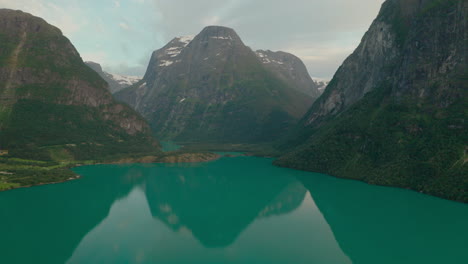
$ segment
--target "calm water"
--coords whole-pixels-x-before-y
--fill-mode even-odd
[[[181,147],[181,146],[172,141],[162,141],[160,142],[162,150],[162,151],[167,152],[176,151],[180,149]]]
[[[81,167],[74,170],[84,177],[77,181],[0,193],[0,253],[1,263],[236,263],[336,264],[345,263],[393,264],[416,263],[468,263],[468,206],[400,189],[371,186],[358,182],[339,179],[322,175],[272,167],[270,159],[247,157],[234,157],[197,165],[105,165]]]

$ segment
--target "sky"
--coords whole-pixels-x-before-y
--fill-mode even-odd
[[[324,79],[330,79],[346,57],[352,53],[376,16],[384,0],[161,0],[0,0],[0,8],[19,9],[43,18],[51,24],[58,27],[70,39],[85,61],[93,61],[101,64],[106,71],[119,74],[142,76],[146,70],[152,51],[161,48],[174,37],[198,34],[205,26],[212,25],[226,26],[235,29],[246,45],[255,50],[259,49],[290,52],[303,60],[311,76]]]

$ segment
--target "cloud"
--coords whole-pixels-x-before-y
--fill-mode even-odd
[[[358,44],[363,35],[377,14],[380,6],[385,0],[287,0],[196,0],[114,0],[106,1],[84,0],[0,0],[0,6],[8,8],[20,9],[44,18],[50,23],[58,27],[69,37],[80,52],[84,54],[96,54],[96,43],[102,47],[97,51],[107,56],[94,56],[102,59],[101,63],[120,70],[141,67],[140,58],[150,55],[153,50],[160,48],[176,36],[198,34],[206,25],[220,25],[234,28],[246,44],[254,49],[284,50],[293,53],[302,59],[313,76],[330,78],[342,62]]]
[[[124,30],[130,30],[130,28],[128,24],[124,22],[120,22],[119,25],[120,28]]]
[[[234,28],[244,41],[248,45],[255,49],[265,49],[290,51],[305,61],[312,75],[322,77],[330,78],[341,63],[359,43],[360,39],[376,16],[380,7],[384,0],[358,0],[354,1],[344,0],[258,0],[254,1],[242,0],[204,0],[194,1],[172,0],[153,0],[155,11],[162,15],[163,25],[157,25],[166,41],[175,36],[196,34],[206,25],[220,25]],[[314,64],[324,63],[326,70]]]
[[[62,6],[50,1],[32,0],[0,0],[0,6],[5,7],[3,8],[18,9],[43,18],[49,23],[59,27],[65,35],[70,36],[79,31],[87,22],[83,12],[75,0],[67,1],[67,4]]]
[[[301,43],[302,44],[297,44],[284,48],[284,51],[292,53],[301,58],[312,76],[321,78],[330,79],[339,66],[348,55],[350,55],[358,44],[354,45],[345,46],[339,45],[314,44],[308,45]]]
[[[107,57],[107,54],[103,51],[96,51],[92,52],[85,52],[81,54],[81,58],[82,57],[84,61],[89,61],[98,62],[106,61]],[[98,48],[97,46],[96,48]]]
[[[122,75],[137,76],[143,76],[147,68],[147,63],[143,64],[135,65],[130,65],[127,63],[121,63],[119,64],[114,64],[110,65],[108,64],[104,64],[103,67],[105,71],[113,73]]]

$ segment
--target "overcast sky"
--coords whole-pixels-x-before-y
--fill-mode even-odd
[[[145,71],[152,51],[162,47],[174,37],[186,35],[195,35],[208,25],[220,25],[234,28],[246,44],[253,49],[283,50],[294,54],[302,59],[307,66],[312,77],[330,79],[346,57],[353,51],[377,14],[384,0],[0,0],[0,8],[20,9],[41,17],[61,29],[77,48],[84,60],[90,60],[100,63],[108,72],[132,75],[143,75]]]

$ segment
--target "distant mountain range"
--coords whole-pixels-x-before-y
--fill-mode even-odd
[[[95,71],[108,83],[111,93],[115,93],[136,83],[140,81],[143,78],[136,76],[128,76],[108,73],[103,70],[100,64],[91,61],[87,61],[86,64],[87,65]]]
[[[329,83],[329,80],[320,79],[316,78],[312,78],[312,79],[318,86],[317,88],[320,94],[322,94],[325,90]]]

